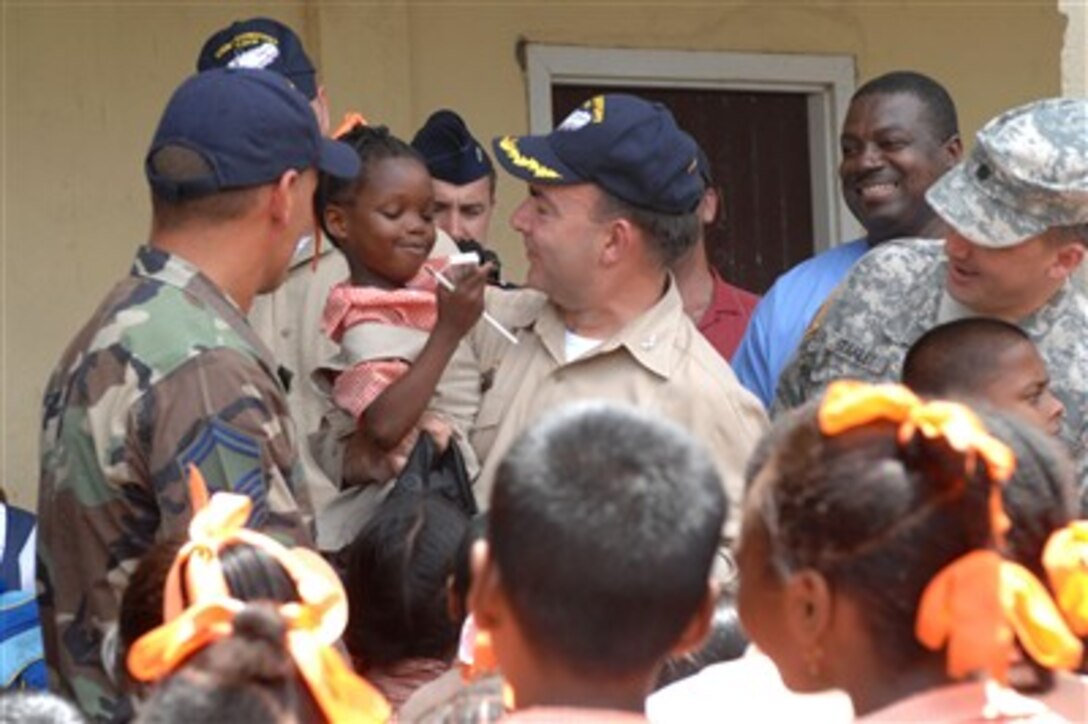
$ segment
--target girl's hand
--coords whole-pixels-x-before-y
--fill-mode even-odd
[[[454,290],[448,290],[440,285],[437,291],[438,317],[435,330],[442,329],[454,334],[460,339],[477,323],[484,309],[484,292],[492,265],[487,263],[479,266],[457,265],[449,268],[442,273],[456,286]]]

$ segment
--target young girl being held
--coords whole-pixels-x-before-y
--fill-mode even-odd
[[[400,471],[421,430],[427,430],[442,448],[448,439],[465,440],[479,402],[479,373],[470,352],[459,342],[480,318],[489,265],[448,265],[447,260],[429,258],[435,242],[433,183],[418,152],[383,128],[358,124],[338,138],[356,148],[362,162],[360,174],[350,182],[323,176],[318,212],[325,231],[348,260],[351,278],[331,290],[324,314],[325,331],[342,347],[339,356],[325,369],[335,403],[355,420],[355,430],[347,444],[341,477],[346,484],[385,483]],[[476,459],[467,443],[459,446],[472,475]],[[434,270],[453,281],[453,291],[436,284]]]

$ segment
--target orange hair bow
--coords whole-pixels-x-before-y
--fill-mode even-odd
[[[992,481],[1004,482],[1010,478],[1016,466],[1015,456],[1007,446],[989,434],[975,413],[962,404],[943,400],[923,401],[907,388],[898,384],[874,384],[840,379],[830,385],[817,413],[820,431],[831,436],[878,421],[887,421],[899,424],[897,439],[901,445],[907,443],[918,433],[928,439],[944,439],[950,447],[966,457],[966,473],[973,474],[979,461],[985,465]],[[996,538],[1000,541],[1010,525],[1003,508],[1000,489],[994,485],[990,497],[991,524]]]
[[[1046,668],[1071,670],[1079,666],[1083,653],[1082,644],[1069,629],[1049,593],[1038,579],[1024,567],[1004,559],[994,550],[975,550],[949,564],[927,585],[919,604],[916,621],[916,636],[923,645],[934,651],[947,645],[948,673],[952,678],[961,678],[972,672],[985,670],[1002,683],[1007,683],[1014,636],[1031,657]]]
[[[1071,669],[1080,664],[1083,646],[1070,631],[1049,592],[1028,569],[1004,559],[994,550],[974,550],[944,567],[926,587],[918,606],[915,630],[918,640],[933,651],[947,646],[948,674],[956,679],[974,671],[985,670],[1005,684],[1015,637],[1031,657],[1048,668]],[[1015,469],[1015,456],[1009,447],[990,435],[972,410],[958,403],[943,401],[924,402],[904,386],[892,384],[876,385],[851,381],[837,381],[830,386],[818,413],[819,430],[829,436],[882,420],[899,424],[897,439],[903,445],[919,433],[928,439],[942,439],[967,458],[965,472],[973,473],[980,460],[986,467],[992,482],[989,501],[993,543],[999,547],[1010,524],[1004,511],[1000,484],[1009,479]]]
[[[253,504],[246,496],[218,492],[209,499],[199,470],[190,468],[190,491],[196,512],[189,526],[190,540],[178,554],[168,576],[164,598],[164,624],[135,641],[126,659],[130,673],[140,681],[154,681],[174,671],[193,653],[232,634],[234,619],[247,605],[230,595],[217,554],[228,542],[243,542],[259,548],[276,559],[296,585],[301,602],[281,604],[277,609],[287,626],[286,647],[319,707],[330,722],[386,722],[392,711],[383,696],[349,667],[334,647],[347,623],[347,596],[334,570],[317,554],[303,547],[289,550],[265,535],[242,528]],[[193,605],[183,608],[182,585],[193,600]]]
[[[1052,588],[1055,592],[1057,603],[1073,631],[1080,636],[1088,636],[1088,521],[1081,520],[1073,522],[1051,535],[1044,549],[1043,562]]]
[[[1015,457],[1008,447],[988,434],[978,417],[964,405],[948,401],[923,401],[907,388],[897,384],[875,385],[856,381],[840,380],[830,384],[818,413],[820,431],[827,435],[836,435],[844,431],[882,420],[900,424],[898,439],[902,445],[918,433],[929,439],[943,438],[955,450],[967,456],[970,473],[980,459],[986,465],[991,479],[1006,481],[1015,469]]]
[[[369,126],[367,119],[359,113],[354,111],[349,111],[344,116],[341,123],[333,133],[332,137],[337,140],[359,126]]]

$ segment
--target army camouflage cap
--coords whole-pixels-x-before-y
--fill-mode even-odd
[[[1088,99],[1057,98],[1039,101],[1007,111],[989,122],[977,134],[975,147],[966,160],[942,177],[928,191],[926,197],[935,212],[967,239],[980,245],[993,248],[1013,246],[1057,226],[1070,226],[1088,223]]]

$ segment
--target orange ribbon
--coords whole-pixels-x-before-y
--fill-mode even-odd
[[[199,471],[191,467],[189,483],[195,514],[189,526],[190,541],[180,550],[169,573],[164,596],[164,624],[137,640],[129,651],[127,665],[132,675],[140,681],[154,681],[172,672],[191,655],[209,644],[231,635],[235,616],[247,605],[230,595],[217,554],[226,543],[240,542],[252,545],[271,555],[282,566],[298,590],[300,602],[284,603],[277,609],[287,626],[286,647],[317,703],[330,722],[385,722],[392,711],[382,695],[349,667],[333,647],[346,627],[348,616],[347,596],[334,570],[316,553],[305,548],[288,549],[267,536],[244,528],[252,503],[247,497],[229,493],[217,493],[209,498]],[[187,609],[183,606],[183,588],[193,602]]]
[[[968,472],[973,472],[979,458],[985,464],[992,480],[1006,481],[1015,469],[1015,457],[1008,447],[988,434],[978,417],[965,405],[947,401],[924,402],[906,387],[896,384],[874,385],[857,381],[839,380],[829,386],[818,413],[820,432],[833,436],[844,431],[882,420],[900,424],[898,439],[902,445],[918,433],[929,439],[943,438],[949,446],[968,457]]]
[[[1048,591],[1028,569],[1003,559],[994,549],[980,549],[965,554],[942,569],[928,584],[918,605],[915,630],[918,640],[932,651],[947,647],[947,671],[953,679],[978,671],[987,671],[997,680],[1005,684],[1016,638],[1032,658],[1050,669],[1073,669],[1079,665],[1084,647],[1069,629]],[[830,386],[817,414],[821,433],[832,435],[880,421],[899,423],[897,439],[903,445],[919,434],[928,439],[941,439],[966,458],[965,473],[973,474],[980,460],[986,467],[991,483],[989,503],[993,544],[999,549],[1010,524],[1004,511],[1000,484],[1011,478],[1016,462],[1013,450],[989,434],[977,416],[966,406],[948,401],[923,401],[904,386],[892,384],[876,385],[852,381],[837,381]]]
[[[369,126],[367,119],[359,113],[354,111],[349,111],[344,116],[340,124],[331,136],[335,139],[339,139],[359,126]]]
[[[942,439],[954,450],[965,456],[965,472],[973,475],[980,460],[986,467],[992,481],[1003,482],[1010,478],[1016,466],[1015,456],[1010,448],[989,434],[975,413],[962,404],[943,400],[923,401],[907,388],[897,384],[874,384],[840,379],[830,385],[818,412],[818,420],[821,432],[833,436],[845,431],[879,421],[899,423],[897,439],[901,445],[908,443],[917,433],[928,439]],[[1002,544],[1004,535],[1011,525],[1004,511],[1000,488],[994,484],[989,499],[991,527],[997,542]]]
[[[1073,670],[1079,665],[1083,652],[1082,644],[1069,630],[1049,593],[1034,575],[1022,566],[1005,560],[993,550],[975,550],[957,559],[940,571],[926,587],[919,604],[916,620],[916,636],[923,645],[934,651],[947,646],[947,671],[952,678],[961,678],[975,671],[987,671],[999,682],[1007,684],[1014,636],[1033,659],[1047,668]]]
[[[1044,549],[1043,562],[1058,605],[1073,631],[1080,636],[1088,636],[1088,521],[1081,520],[1073,522],[1051,535]]]

